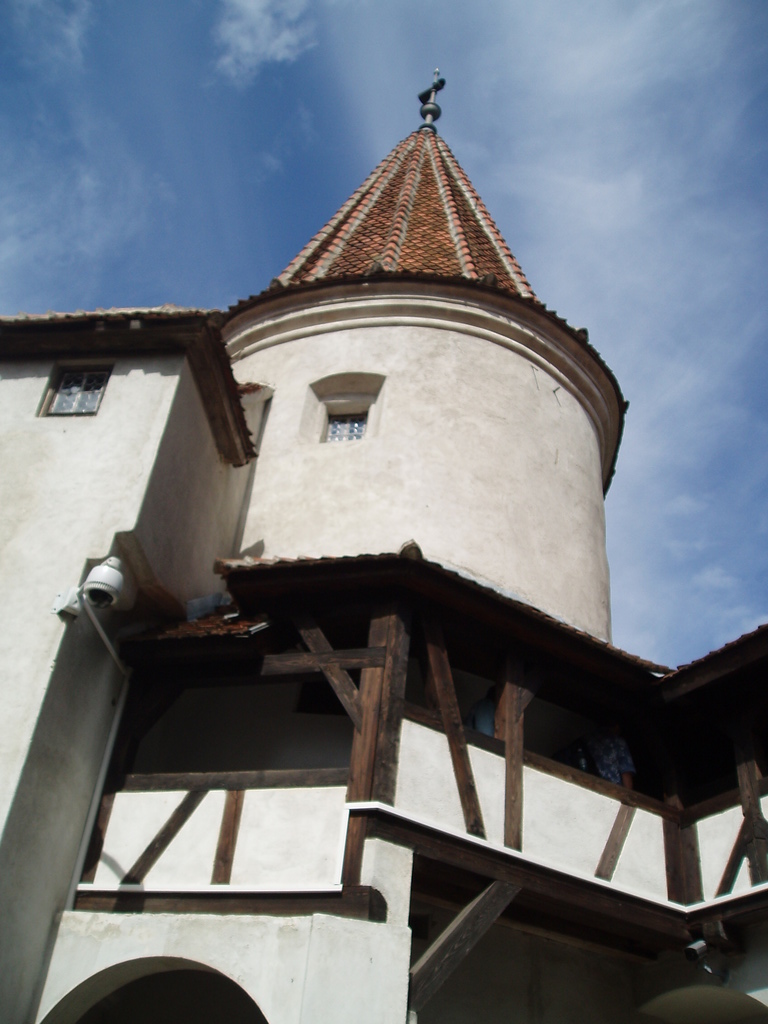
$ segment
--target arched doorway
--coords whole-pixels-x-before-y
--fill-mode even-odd
[[[206,1024],[220,1020],[233,1024],[268,1024],[267,1020],[248,994],[231,979],[202,965],[183,961],[148,959],[117,965],[89,979],[68,995],[46,1017],[43,1024],[133,1024],[137,1021],[147,1024]]]

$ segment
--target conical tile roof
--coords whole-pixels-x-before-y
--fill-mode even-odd
[[[282,286],[307,284],[326,280],[384,274],[425,275],[478,281],[538,302],[519,265],[468,178],[445,142],[432,130],[421,127],[398,144],[319,233],[315,235],[277,279]]]

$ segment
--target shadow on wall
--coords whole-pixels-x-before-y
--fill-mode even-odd
[[[145,1024],[166,1024],[170,1021],[183,1021],[187,1024],[208,1024],[212,1021],[226,1021],[230,1024],[267,1024],[266,1018],[245,991],[227,977],[201,965],[180,960],[147,958],[118,965],[99,973],[76,988],[45,1017],[43,1024],[134,1024],[137,1020]]]

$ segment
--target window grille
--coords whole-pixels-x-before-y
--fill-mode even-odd
[[[84,370],[80,371],[64,371],[54,392],[48,411],[48,415],[83,415],[96,413],[104,393],[109,374],[109,370]]]
[[[326,442],[353,441],[362,439],[365,433],[367,421],[367,412],[362,413],[339,415],[334,414],[329,415]]]

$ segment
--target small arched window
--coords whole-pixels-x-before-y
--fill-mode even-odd
[[[301,425],[301,434],[307,440],[324,443],[329,442],[358,441],[377,434],[381,413],[381,395],[385,377],[380,374],[361,372],[344,372],[321,378],[310,385]]]

